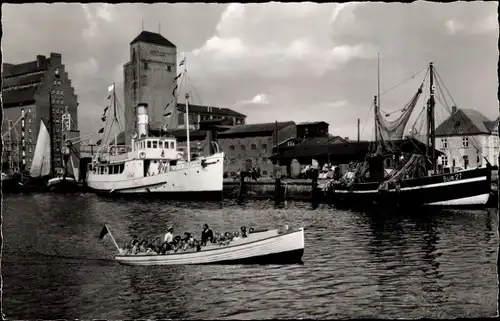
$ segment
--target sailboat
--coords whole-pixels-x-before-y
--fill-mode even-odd
[[[403,108],[401,117],[394,121],[388,121],[380,111],[380,99],[376,95],[374,100],[375,110],[375,125],[376,143],[372,151],[366,155],[366,160],[362,163],[353,164],[352,171],[339,180],[329,182],[327,196],[336,204],[342,205],[377,204],[387,206],[419,206],[424,205],[452,207],[457,206],[484,206],[489,200],[491,189],[491,166],[488,162],[486,166],[445,173],[438,170],[435,146],[435,97],[436,81],[434,65],[430,62],[424,81],[411,101]],[[429,78],[429,98],[425,104],[426,116],[426,148],[425,153],[402,156],[403,153],[395,148],[393,141],[402,138],[407,123],[423,90],[424,82]],[[397,166],[389,175],[385,169],[387,163],[392,161]]]
[[[148,116],[148,105],[144,103],[139,103],[136,109],[137,122],[136,128],[137,132],[125,133],[131,136],[131,145],[117,145],[116,135],[114,144],[103,144],[92,157],[92,161],[89,165],[88,174],[86,181],[88,187],[97,193],[107,195],[122,195],[159,196],[163,198],[188,199],[220,199],[222,195],[224,154],[216,143],[212,142],[215,152],[211,155],[197,156],[191,155],[189,135],[189,94],[186,94],[186,123],[187,145],[184,150],[179,148],[175,137],[167,135],[152,136]],[[116,93],[113,85],[112,92],[114,111],[116,117]],[[165,116],[174,118],[169,111]],[[176,114],[176,107],[174,102],[173,113]]]

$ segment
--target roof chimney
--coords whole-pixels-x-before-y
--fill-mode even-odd
[[[457,112],[457,108],[458,107],[454,106],[452,108],[452,115],[456,113]]]
[[[345,137],[343,138],[347,141],[349,141],[349,137]]]
[[[43,65],[45,61],[46,57],[43,55],[38,55],[36,56],[37,68],[41,68]]]

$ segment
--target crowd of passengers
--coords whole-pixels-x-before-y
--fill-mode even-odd
[[[204,224],[200,240],[196,239],[191,233],[185,232],[183,238],[179,235],[174,237],[173,232],[173,227],[169,226],[162,242],[161,237],[156,237],[156,240],[150,242],[146,237],[141,240],[135,235],[130,242],[126,242],[122,250],[122,255],[151,254],[168,254],[180,252],[195,252],[199,251],[204,247],[208,245],[226,246],[232,241],[247,237],[247,230],[245,226],[241,226],[240,231],[221,233],[216,232],[215,235],[206,223]],[[253,233],[253,228],[249,228],[249,233]]]

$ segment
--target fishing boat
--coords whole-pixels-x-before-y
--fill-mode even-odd
[[[119,263],[125,265],[141,265],[145,266],[154,265],[191,265],[214,264],[289,264],[302,263],[302,258],[304,251],[304,229],[301,228],[293,230],[270,230],[258,231],[248,234],[248,237],[232,241],[227,245],[223,246],[212,244],[205,246],[198,252],[188,251],[162,255],[156,254],[116,255],[115,260]],[[120,250],[113,238],[116,248]]]
[[[388,121],[380,111],[380,93],[374,98],[375,116],[375,141],[374,148],[367,154],[365,162],[354,164],[352,171],[348,173],[340,180],[335,181],[331,180],[326,184],[327,196],[336,204],[342,205],[377,204],[388,206],[419,206],[423,205],[452,207],[457,206],[484,206],[489,200],[491,189],[491,167],[489,163],[484,166],[456,171],[444,172],[443,168],[438,168],[438,160],[435,142],[435,97],[436,81],[434,65],[431,61],[424,80],[411,100],[402,110],[402,114],[397,120]],[[420,154],[409,155],[395,149],[392,140],[401,139],[404,133],[405,127],[417,103],[418,99],[423,92],[423,87],[427,78],[429,79],[429,97],[422,111],[426,110],[426,150]],[[395,167],[389,174],[385,168],[387,163],[393,163]]]
[[[185,93],[185,109],[186,147],[180,149],[176,138],[167,130],[167,125],[155,133],[149,128],[148,105],[141,102],[136,108],[136,131],[124,135],[130,135],[130,145],[118,145],[116,132],[114,142],[101,145],[92,157],[92,162],[88,165],[87,186],[93,191],[102,195],[132,195],[149,196],[173,199],[214,199],[218,200],[222,198],[223,180],[224,153],[215,141],[210,142],[214,153],[206,155],[191,154],[189,123],[189,104],[190,94]],[[114,84],[108,88],[109,93],[108,98],[112,100],[112,109],[105,108],[102,120],[109,116],[113,117],[110,128],[115,124],[120,125],[118,118],[116,93]],[[176,86],[173,90],[174,100],[165,107],[172,107],[171,111],[163,115],[167,121],[177,120]],[[185,69],[177,78],[186,73]],[[99,132],[104,132],[104,126]]]

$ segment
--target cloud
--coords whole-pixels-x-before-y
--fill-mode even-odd
[[[265,105],[269,104],[269,99],[268,101],[267,95],[263,94],[258,94],[255,96],[250,100],[245,100],[239,103],[242,104],[250,104],[261,105]]]

